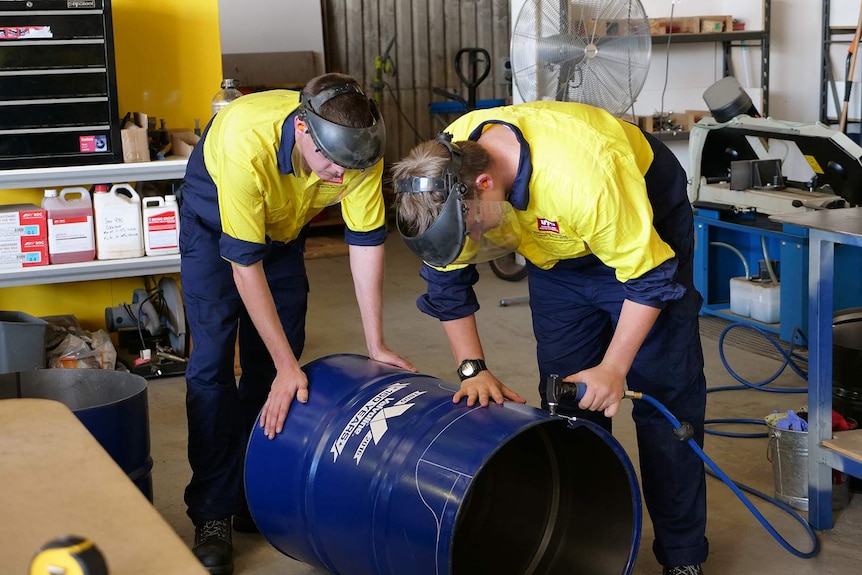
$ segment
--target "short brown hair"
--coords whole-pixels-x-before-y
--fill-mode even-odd
[[[357,128],[363,128],[373,125],[375,120],[368,97],[363,93],[348,92],[338,95],[327,101],[317,110],[320,116],[331,122],[348,127]],[[315,96],[326,89],[345,84],[356,86],[361,92],[362,88],[356,79],[349,75],[338,73],[328,73],[311,79],[302,91],[310,97]]]

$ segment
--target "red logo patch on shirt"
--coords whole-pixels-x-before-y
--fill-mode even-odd
[[[544,218],[537,218],[538,231],[543,232],[550,232],[560,234],[560,229],[558,223]]]

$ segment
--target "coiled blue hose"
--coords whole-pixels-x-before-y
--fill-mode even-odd
[[[807,358],[793,351],[792,342],[789,350],[785,350],[768,332],[756,326],[738,322],[726,326],[721,333],[719,339],[719,354],[723,365],[728,373],[742,384],[737,386],[721,386],[707,389],[707,393],[726,391],[753,389],[773,393],[807,393],[807,389],[792,389],[772,388],[766,387],[774,381],[789,367],[807,382],[807,371],[799,366],[797,362],[807,362]],[[724,349],[725,339],[730,331],[737,328],[748,328],[762,335],[783,357],[783,362],[771,376],[759,382],[751,383],[740,376],[731,368],[725,356]],[[704,425],[719,424],[745,424],[766,426],[765,421],[756,419],[707,419]],[[731,432],[706,429],[706,433],[718,436],[744,438],[763,438],[768,436],[766,432],[746,433]],[[791,340],[807,341],[804,335],[799,328],[794,328]]]
[[[809,524],[802,516],[789,506],[778,500],[756,490],[734,481],[711,460],[693,438],[689,437],[686,442],[696,454],[704,461],[712,475],[722,480],[749,510],[773,538],[792,554],[801,558],[812,558],[819,552],[819,542],[815,533]],[[747,492],[775,505],[785,512],[802,525],[812,542],[812,549],[806,552],[798,549],[785,540],[753,504],[743,491]],[[626,392],[626,397],[646,401],[658,410],[674,427],[675,432],[684,432],[684,427],[666,407],[651,396],[636,392]]]

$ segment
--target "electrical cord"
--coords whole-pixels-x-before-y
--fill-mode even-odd
[[[419,133],[415,126],[411,123],[409,119],[406,115],[401,107],[400,102],[397,96],[392,88],[388,83],[384,82],[385,86],[390,93],[392,97],[398,112],[401,117],[407,124],[410,127],[414,134],[416,139],[414,143],[417,144],[424,140],[424,139]]]

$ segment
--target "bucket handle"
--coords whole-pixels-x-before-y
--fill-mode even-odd
[[[767,444],[767,460],[771,463],[773,462],[773,458],[777,451],[777,443],[778,437],[781,433],[775,434],[777,433],[773,430],[770,431],[768,446]]]

